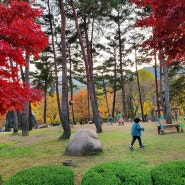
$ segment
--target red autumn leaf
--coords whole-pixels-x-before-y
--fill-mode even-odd
[[[4,113],[8,110],[17,111],[21,111],[23,107],[23,101],[37,101],[41,100],[42,96],[42,91],[31,88],[28,84],[22,84],[18,78],[19,70],[19,65],[26,66],[25,55],[32,55],[38,57],[39,53],[47,46],[48,40],[45,34],[41,29],[40,25],[35,23],[35,19],[39,17],[43,10],[32,8],[28,2],[14,0],[4,3],[0,1],[0,114]]]
[[[183,62],[185,58],[185,30],[185,5],[184,0],[167,0],[163,1],[159,0],[132,0],[130,1],[134,3],[139,7],[150,6],[151,10],[148,17],[145,18],[137,21],[137,26],[141,26],[152,27],[153,29],[153,34],[151,38],[143,44],[146,46],[148,45],[152,48],[159,49],[157,50],[163,49],[165,54],[168,58],[168,61],[174,62],[172,61],[178,60]]]

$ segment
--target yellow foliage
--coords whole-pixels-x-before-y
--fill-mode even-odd
[[[153,104],[152,101],[148,100],[144,102],[143,105],[143,109],[144,115],[149,114],[152,108],[153,108]]]
[[[98,97],[98,103],[99,111],[101,112],[103,120],[104,118],[105,120],[108,116],[108,110],[106,100],[106,98],[104,94],[99,96]],[[111,112],[112,110],[113,95],[114,94],[107,92],[107,93],[107,99],[110,113],[113,113]]]
[[[57,95],[53,95],[51,98],[51,96],[47,96],[47,106],[46,119],[46,123],[49,124],[53,123],[60,122],[58,111],[56,96]],[[37,119],[39,123],[43,123],[44,121],[43,115],[44,113],[44,100],[42,100],[39,104],[38,102],[36,106],[32,105],[32,110],[35,112],[36,116]]]
[[[87,121],[88,117],[88,103],[87,90],[82,89],[78,91],[78,93],[73,95],[73,106],[75,121],[77,120],[78,121],[80,120]],[[58,111],[56,96],[57,95],[53,95],[53,97],[49,96],[47,96],[47,124],[55,123],[56,122],[60,122]],[[36,106],[35,107],[32,103],[32,110],[35,112],[36,116],[37,119],[39,123],[43,123],[44,122],[43,118],[44,110],[44,100],[41,102],[36,104]],[[105,120],[108,116],[108,112],[107,107],[105,96],[106,95],[100,95],[102,96],[98,96],[99,111],[102,113],[102,116]],[[108,92],[107,95],[109,110],[112,111],[112,104],[113,94],[112,94]],[[69,115],[71,121],[72,119],[72,108],[70,104],[69,106]],[[92,120],[92,112],[91,103],[89,100],[90,108],[90,114]]]
[[[79,94],[75,94],[73,95],[74,105],[74,114],[75,118],[81,119],[88,118],[88,105],[87,90],[81,89],[83,90],[79,90],[78,93]]]

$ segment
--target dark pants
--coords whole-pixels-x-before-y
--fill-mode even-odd
[[[142,144],[141,137],[139,136],[133,136],[132,139],[131,146],[133,146],[137,138],[138,142],[139,140],[139,145],[142,146]]]

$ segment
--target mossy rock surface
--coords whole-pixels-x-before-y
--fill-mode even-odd
[[[153,185],[185,185],[185,161],[176,161],[172,162],[164,163],[162,164],[157,166],[151,170],[151,175],[153,183]]]
[[[135,163],[115,161],[116,162],[108,162],[102,163],[89,169],[84,175],[81,182],[81,185],[137,185],[151,185],[152,183],[150,173],[150,171],[145,168],[145,167]]]
[[[24,170],[22,170],[10,177],[3,185],[74,185],[74,176],[73,172],[70,168],[57,165],[47,165],[43,166],[39,166],[28,168]]]

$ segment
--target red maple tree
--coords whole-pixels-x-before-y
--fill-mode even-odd
[[[150,48],[154,48],[159,50],[163,49],[164,53],[167,57],[167,62],[172,62],[177,60],[183,62],[184,62],[185,56],[185,4],[184,0],[132,0],[130,1],[134,3],[139,7],[144,7],[148,6],[150,8],[150,12],[148,16],[143,18],[143,19],[138,20],[137,25],[137,26],[141,26],[144,27],[144,26],[153,28],[153,34],[150,39],[149,39],[144,43],[144,46],[149,46]]]
[[[32,8],[28,2],[20,1],[16,0],[12,0],[5,3],[0,2],[0,114],[4,113],[8,110],[17,111],[21,111],[23,107],[23,101],[37,101],[41,99],[42,95],[41,91],[31,88],[29,84],[22,83],[19,76],[19,66],[27,66],[25,56],[33,55],[34,57],[38,57],[40,52],[47,46],[48,40],[45,34],[41,29],[40,25],[36,24],[35,20],[40,17],[42,12],[40,9],[36,9]]]

